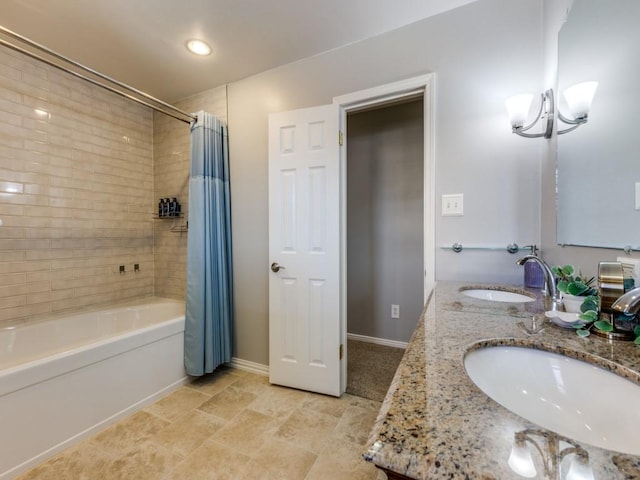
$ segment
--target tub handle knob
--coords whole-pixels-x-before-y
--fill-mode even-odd
[[[275,262],[273,262],[270,267],[272,272],[277,273],[281,270],[286,268],[277,264],[279,263]]]

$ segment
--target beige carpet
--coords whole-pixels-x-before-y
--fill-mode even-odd
[[[376,401],[383,401],[398,366],[404,353],[404,349],[351,340],[347,342],[347,393]]]

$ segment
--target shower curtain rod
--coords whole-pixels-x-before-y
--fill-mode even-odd
[[[58,59],[73,65],[89,73],[145,98],[162,106],[162,107],[152,104],[130,94],[63,66],[48,59],[5,40],[0,38],[0,44],[72,75],[114,93],[131,100],[186,123],[191,123],[191,121],[197,121],[197,117],[181,110],[174,106],[126,84],[112,78],[63,55],[4,27],[0,25],[0,32],[5,34],[48,54]]]

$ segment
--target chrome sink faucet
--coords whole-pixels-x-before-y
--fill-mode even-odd
[[[529,261],[533,261],[539,264],[543,271],[546,292],[551,298],[552,306],[552,310],[557,310],[559,302],[557,291],[555,276],[553,274],[549,265],[536,255],[529,254],[517,260],[516,263],[521,266]]]

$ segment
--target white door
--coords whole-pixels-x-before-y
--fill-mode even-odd
[[[341,395],[340,386],[341,349],[340,342],[340,242],[339,231],[340,219],[339,178],[338,105],[329,105],[272,114],[269,118],[269,248],[270,268],[269,295],[270,379],[271,383],[337,396]]]

